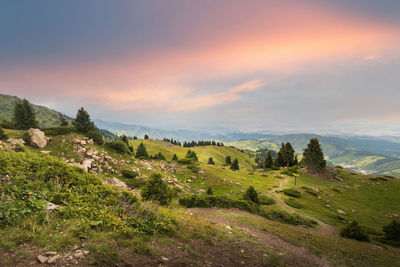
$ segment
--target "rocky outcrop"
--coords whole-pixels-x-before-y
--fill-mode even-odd
[[[114,186],[122,188],[127,190],[129,189],[127,185],[122,181],[114,177],[111,179],[106,181],[106,183]]]
[[[39,148],[45,148],[49,140],[49,138],[45,136],[44,132],[38,129],[31,128],[26,132],[28,133],[30,137],[30,141],[31,145],[36,146]]]
[[[8,139],[8,142],[13,146],[17,145],[24,146],[25,142],[24,140],[20,139]]]

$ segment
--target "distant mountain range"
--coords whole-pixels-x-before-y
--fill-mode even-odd
[[[374,173],[397,176],[400,177],[400,137],[386,136],[373,137],[357,136],[332,136],[309,134],[296,134],[276,135],[261,133],[228,132],[223,134],[212,134],[205,131],[177,130],[165,130],[139,125],[127,124],[116,122],[112,122],[96,119],[94,121],[98,128],[106,130],[118,135],[136,136],[141,139],[146,134],[153,139],[173,138],[181,141],[204,140],[218,140],[230,145],[246,150],[253,151],[263,148],[278,151],[282,142],[290,142],[298,154],[301,154],[311,138],[315,137],[319,138],[330,165],[340,165],[353,170],[366,173]],[[40,125],[43,128],[59,126],[59,112],[42,106],[34,105]],[[8,119],[12,119],[14,104],[20,99],[16,97],[0,94],[0,120]]]

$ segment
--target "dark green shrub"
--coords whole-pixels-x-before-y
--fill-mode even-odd
[[[144,159],[148,159],[149,157],[148,153],[147,152],[146,148],[142,142],[138,147],[138,149],[137,149],[135,157],[138,158]]]
[[[159,153],[152,157],[152,159],[159,160],[166,160],[165,156],[160,152]]]
[[[211,187],[210,185],[207,189],[207,190],[206,194],[211,195],[213,195],[213,192]]]
[[[271,168],[271,170],[280,170],[280,167],[273,165]]]
[[[106,143],[106,146],[111,149],[118,153],[123,154],[130,154],[130,151],[128,146],[124,142],[120,140],[115,140],[117,141],[111,141]]]
[[[232,166],[231,164],[230,169],[234,171],[239,170],[239,164],[237,159],[236,159],[232,162]]]
[[[162,205],[166,205],[170,203],[172,199],[172,192],[168,187],[167,183],[165,183],[162,179],[160,174],[153,174],[152,178],[147,182],[143,190],[142,191],[142,195],[143,199],[148,200],[154,200],[159,201]]]
[[[392,223],[389,224],[383,227],[383,231],[385,234],[384,238],[385,242],[391,245],[396,246],[400,246],[400,222],[393,220]]]
[[[360,241],[369,241],[369,237],[367,232],[360,226],[359,226],[358,222],[354,221],[348,225],[341,230],[340,234],[343,238],[344,237],[351,239],[354,239]]]
[[[258,193],[257,192],[253,186],[250,186],[246,191],[243,197],[244,199],[248,201],[252,201],[254,203],[259,204],[260,202],[258,197]]]
[[[4,140],[4,141],[9,139],[7,138],[9,138],[7,134],[4,133],[6,132],[2,131],[4,130],[0,128],[0,140]]]
[[[271,220],[278,221],[284,223],[293,225],[297,226],[298,225],[302,225],[310,227],[314,227],[318,225],[319,224],[315,221],[311,219],[304,218],[300,216],[297,214],[290,214],[285,211],[267,211],[261,210],[263,211],[260,211],[259,215]]]
[[[318,196],[318,193],[312,189],[308,187],[304,186],[300,187],[307,193],[312,195],[314,196]]]
[[[195,152],[189,149],[187,152],[186,156],[185,157],[185,158],[190,159],[192,159],[194,161],[198,161],[198,158]]]
[[[295,208],[299,209],[303,208],[303,205],[298,202],[294,199],[292,198],[290,198],[283,201],[290,206],[291,206]]]
[[[4,120],[0,122],[0,126],[1,128],[10,129],[14,129],[14,125],[13,122],[6,120]]]
[[[208,163],[207,164],[211,165],[215,165],[215,162],[214,162],[212,157],[211,156],[208,160]]]
[[[85,135],[89,138],[93,140],[95,144],[102,145],[103,145],[104,142],[103,135],[99,132],[95,130],[91,130],[93,131],[90,131]]]
[[[69,134],[75,132],[75,128],[71,127],[61,126],[57,126],[59,127],[54,127],[45,129],[43,130],[45,134],[45,135],[50,136],[64,135]]]
[[[262,196],[259,196],[259,200],[260,204],[265,205],[271,205],[276,203],[276,201],[272,198],[264,195],[260,195]]]
[[[121,173],[124,177],[130,179],[130,178],[134,178],[139,175],[138,174],[138,173],[134,171],[127,169],[123,170],[122,169]]]
[[[282,190],[282,191],[285,195],[298,198],[301,197],[301,193],[298,190],[291,188],[287,189]]]
[[[13,150],[16,152],[25,152],[25,147],[21,146],[23,145],[17,144],[15,145]]]
[[[172,161],[178,161],[178,158],[176,154],[174,154],[172,158]]]

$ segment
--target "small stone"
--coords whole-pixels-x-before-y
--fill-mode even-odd
[[[245,250],[241,249],[241,253],[244,253],[244,251]]]
[[[43,255],[38,255],[37,260],[38,258],[38,261],[42,264],[46,263],[48,261],[48,257],[42,256]]]
[[[169,261],[169,258],[161,256],[163,257],[160,258],[164,261]]]
[[[52,256],[52,257],[48,259],[47,263],[51,264],[54,263],[59,259],[60,255],[56,254],[58,255]]]
[[[345,212],[339,209],[336,211],[340,214],[347,214]]]
[[[75,259],[76,258],[83,258],[84,257],[84,253],[81,251],[74,254]]]
[[[233,229],[228,225],[226,225],[225,228],[229,230]]]
[[[82,252],[85,254],[86,255],[90,254],[89,253],[89,251],[86,250]]]
[[[45,253],[47,257],[48,256],[54,256],[58,254],[58,253],[53,251],[49,251]]]

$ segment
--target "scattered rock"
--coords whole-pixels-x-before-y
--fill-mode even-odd
[[[129,189],[127,185],[122,181],[114,177],[113,178],[107,181],[106,183],[107,183],[114,186],[122,188],[127,190]]]
[[[206,190],[202,189],[199,189],[199,191],[198,189],[196,193],[199,194],[206,193]]]
[[[340,214],[347,214],[345,212],[339,209],[336,211]]]
[[[15,146],[17,145],[24,146],[25,142],[24,140],[20,139],[8,139],[8,141],[11,145]]]
[[[161,256],[163,257],[161,257],[162,261],[169,261],[169,258],[165,257]]]
[[[47,262],[49,258],[41,255],[37,255],[39,256],[37,258],[40,263],[43,264]]]
[[[233,230],[232,229],[229,225],[226,225],[225,228],[229,230]]]
[[[57,209],[59,206],[51,202],[48,202],[46,206],[46,210],[48,211],[52,211]],[[47,253],[45,254],[48,256],[54,256],[52,255],[47,255]]]
[[[52,264],[56,262],[60,257],[60,255],[56,254],[58,255],[53,256],[47,260],[47,263]]]
[[[26,132],[28,133],[30,137],[30,141],[31,145],[36,146],[39,148],[44,148],[49,140],[49,138],[45,136],[44,132],[38,129],[31,128]]]
[[[83,147],[84,146],[86,145],[86,141],[85,140],[81,140],[80,143]]]
[[[54,256],[58,254],[58,253],[53,251],[49,251],[45,253],[47,257],[48,256]]]
[[[89,139],[87,142],[88,144],[93,145],[94,143],[93,139]]]
[[[84,253],[81,251],[77,252],[75,252],[74,255],[75,258],[83,258],[84,257]]]
[[[46,151],[42,150],[44,151],[39,151],[43,154],[50,154],[52,152],[50,151]]]

